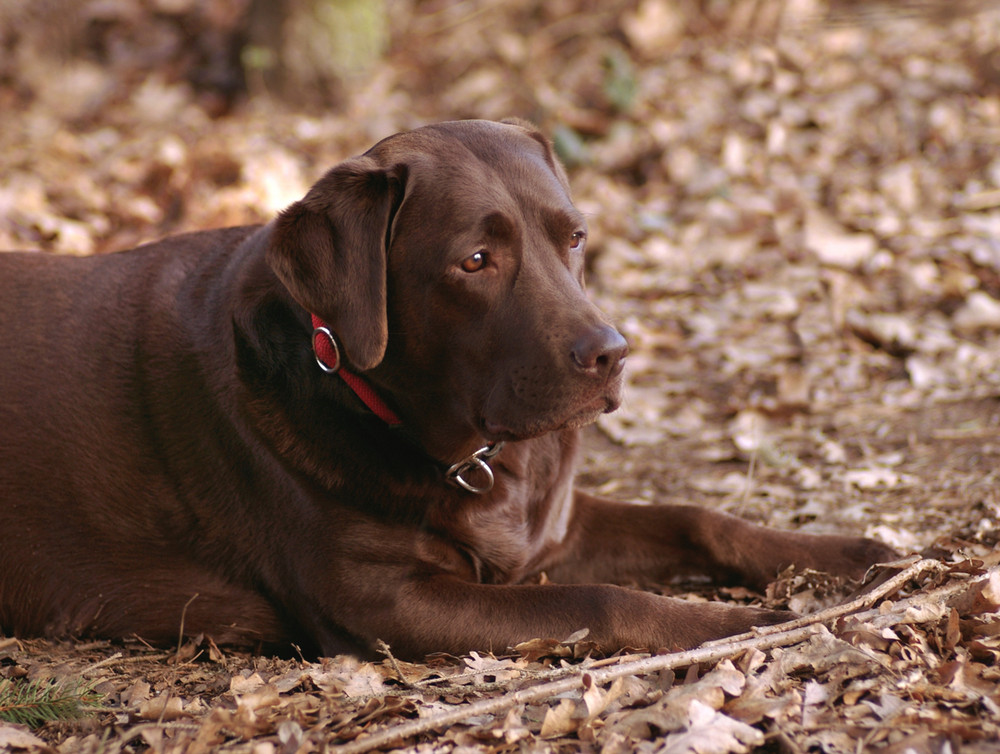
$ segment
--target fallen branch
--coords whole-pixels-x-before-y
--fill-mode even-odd
[[[129,729],[122,734],[120,743],[122,746],[141,736],[147,731],[151,731],[155,730],[164,731],[170,730],[177,731],[186,731],[192,733],[197,733],[201,728],[200,724],[192,722],[178,721],[160,721],[140,724]]]
[[[81,671],[81,675],[86,676],[92,675],[95,671],[106,668],[110,666],[131,665],[147,662],[151,663],[160,662],[174,656],[172,652],[170,653],[148,654],[144,655],[124,656],[120,652],[116,652],[115,654],[88,667]]]
[[[780,624],[757,628],[750,632],[709,642],[702,646],[713,646],[770,634],[789,631],[800,627],[830,622],[839,618],[865,609],[899,590],[908,582],[928,572],[942,572],[948,569],[947,565],[937,560],[923,559],[914,563],[883,583],[853,600]]]
[[[336,747],[338,754],[359,754],[381,748],[409,738],[456,724],[472,717],[499,714],[517,706],[540,702],[559,694],[583,687],[585,683],[603,685],[621,677],[648,675],[666,670],[686,667],[697,664],[712,664],[750,650],[762,651],[796,644],[825,629],[821,625],[850,614],[859,619],[878,618],[883,621],[892,616],[899,622],[906,610],[923,602],[938,602],[974,586],[989,576],[958,581],[895,603],[887,615],[876,609],[861,613],[855,612],[896,591],[909,580],[927,571],[944,570],[948,567],[937,561],[922,559],[872,591],[850,602],[777,626],[768,627],[730,639],[712,642],[695,649],[627,661],[610,667],[581,669],[572,676],[513,691],[498,697],[471,703],[460,708],[395,725]]]
[[[713,663],[753,648],[766,649],[793,644],[808,638],[816,630],[812,625],[789,632],[751,639],[725,646],[705,647],[683,652],[654,656],[598,670],[587,670],[562,679],[518,690],[495,698],[472,703],[458,709],[393,726],[368,736],[337,747],[338,754],[358,754],[380,748],[404,739],[461,722],[469,717],[498,714],[516,706],[539,702],[561,693],[582,687],[586,676],[599,685],[630,675],[646,675],[663,670],[703,663]]]
[[[86,676],[96,671],[109,665],[114,664],[122,658],[122,652],[116,652],[111,656],[93,664],[81,671],[81,676]]]
[[[387,657],[391,664],[396,674],[399,681],[404,688],[410,689],[414,688],[414,684],[407,679],[396,657],[392,654],[391,649],[387,643],[380,639],[376,642],[378,651]]]

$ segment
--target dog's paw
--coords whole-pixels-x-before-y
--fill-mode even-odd
[[[726,631],[723,635],[728,636],[748,632],[756,628],[784,623],[800,617],[797,613],[790,611],[751,607],[735,607],[730,609],[728,616],[729,620],[725,623]]]
[[[871,539],[853,536],[817,534],[777,529],[740,523],[734,524],[734,532],[727,541],[728,549],[718,548],[720,564],[729,569],[719,578],[728,578],[761,591],[778,575],[790,567],[800,570],[812,570],[859,580],[873,564],[898,560],[899,554],[889,546]]]
[[[684,630],[679,633],[685,634],[680,643],[690,648],[706,641],[721,639],[746,633],[760,627],[779,624],[798,618],[798,614],[790,611],[728,605],[720,603],[700,603],[696,605],[688,603],[685,609],[690,621]]]
[[[742,570],[743,582],[762,591],[780,573],[790,566],[800,570],[807,569],[855,579],[861,579],[871,566],[877,563],[896,561],[900,556],[894,549],[882,543],[869,539],[851,536],[806,534],[798,532],[777,532],[768,529],[770,547],[761,547],[746,559],[746,565]]]
[[[901,556],[893,548],[871,539],[857,537],[825,536],[819,537],[811,558],[812,562],[803,564],[816,570],[857,579],[862,578],[870,567],[878,563],[893,562]]]
[[[879,563],[889,563],[897,560],[902,556],[895,549],[883,543],[869,539],[861,539],[856,545],[856,549],[852,562],[855,574],[859,577],[872,566]]]
[[[785,623],[801,617],[798,613],[788,610],[780,610],[764,608],[745,608],[746,611],[750,613],[751,628]]]

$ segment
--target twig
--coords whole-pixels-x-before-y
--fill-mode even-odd
[[[379,652],[387,657],[391,664],[401,684],[407,688],[413,688],[414,684],[407,679],[398,661],[392,653],[388,644],[381,639],[378,639],[376,645]]]
[[[984,575],[968,580],[957,580],[925,593],[917,594],[899,601],[892,604],[891,611],[883,613],[881,609],[872,609],[850,616],[854,619],[861,621],[870,621],[873,627],[881,629],[902,623],[906,612],[915,607],[929,603],[939,605],[957,594],[968,591],[971,587],[988,579],[991,573],[1000,573],[1000,567],[995,567],[988,570]]]
[[[174,677],[171,683],[176,682],[176,674],[181,664],[180,655],[183,644],[184,630],[186,617],[186,613],[190,605],[199,597],[199,593],[194,593],[185,604],[182,609],[179,629],[179,633],[173,673]],[[165,716],[167,711],[167,706],[172,696],[168,688],[159,717],[156,723],[158,725],[163,725]]]
[[[923,559],[909,566],[871,591],[865,593],[855,599],[793,620],[785,623],[757,628],[750,632],[709,642],[702,646],[713,646],[791,630],[801,627],[821,623],[827,623],[840,617],[868,608],[876,602],[895,592],[911,580],[928,571],[941,572],[947,570],[947,565],[933,559]]]
[[[194,600],[199,597],[199,593],[194,593],[190,599],[185,604],[182,609],[179,630],[176,658],[175,662],[180,663],[180,653],[183,643],[184,629],[187,610]]]
[[[807,638],[817,630],[811,625],[786,633],[756,638],[725,646],[707,647],[676,653],[655,656],[602,669],[587,671],[554,681],[518,690],[493,699],[478,701],[460,708],[387,728],[371,735],[337,747],[338,754],[359,754],[386,746],[407,738],[458,723],[470,717],[498,714],[516,706],[542,701],[556,695],[582,687],[586,676],[595,684],[602,685],[618,678],[633,675],[646,675],[663,670],[703,663],[709,663],[737,655],[750,648],[765,649],[794,644]]]
[[[502,681],[463,683],[465,679],[483,675],[482,671],[464,673],[454,676],[425,679],[411,683],[407,687],[399,686],[388,687],[374,693],[351,696],[351,703],[362,706],[372,699],[382,699],[388,697],[406,697],[417,691],[428,691],[438,695],[459,696],[477,696],[498,691],[510,691],[512,686],[542,681],[549,681],[580,673],[594,667],[601,667],[620,662],[624,657],[612,657],[594,661],[586,660],[577,665],[570,665],[544,670],[519,669],[520,677]],[[640,655],[628,655],[627,657],[637,657]]]
[[[92,673],[98,669],[115,663],[122,658],[122,652],[117,652],[112,655],[96,663],[81,671],[81,676],[85,676]]]
[[[108,658],[93,666],[84,672],[86,673],[96,667],[106,665],[120,665],[138,663],[146,661],[157,662],[170,658],[174,653],[161,653],[141,655],[135,655],[126,657],[122,657],[119,652],[116,655]]]
[[[488,692],[506,687],[511,681],[465,684],[464,681],[483,675],[483,671],[471,671],[451,676],[442,676],[422,679],[410,684],[415,688],[432,690],[437,693],[455,694]],[[521,675],[518,680],[530,681],[542,678],[554,679],[576,672],[619,664],[626,661],[648,657],[649,653],[618,655],[597,659],[584,659],[577,665],[571,665],[545,670],[534,670],[527,668],[517,668]]]
[[[141,724],[131,728],[124,732],[119,743],[123,745],[142,735],[147,730],[183,730],[191,732],[195,732],[199,731],[201,726],[196,723],[192,723],[177,721],[161,721]]]
[[[857,609],[866,607],[902,586],[906,581],[928,570],[944,570],[947,566],[936,561],[922,560],[912,565],[876,589],[851,602],[782,625],[764,628],[754,633],[704,645],[696,649],[627,661],[611,667],[579,670],[572,676],[511,692],[497,698],[478,701],[460,708],[395,725],[336,747],[337,754],[359,754],[384,747],[415,736],[459,723],[471,717],[501,713],[517,706],[535,703],[583,686],[587,677],[592,684],[603,685],[621,677],[649,675],[661,671],[705,663],[715,663],[753,649],[760,651],[796,644],[825,629],[817,625],[846,615]],[[942,598],[961,591],[982,580],[981,578],[946,585],[930,592],[908,598],[895,604],[892,613],[882,616],[878,610],[871,610],[854,616],[860,619],[897,620],[908,608],[929,600],[936,603]]]

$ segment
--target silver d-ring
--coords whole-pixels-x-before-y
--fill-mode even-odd
[[[337,342],[331,331],[325,327],[318,327],[313,330],[312,339],[315,359],[318,365],[323,371],[330,374],[334,374],[339,371],[341,363],[341,356]],[[316,338],[320,335],[324,335],[332,348],[335,358],[335,364],[331,367],[323,361],[316,346]]]
[[[456,484],[469,492],[476,494],[483,494],[490,491],[493,488],[495,479],[493,472],[490,466],[480,458],[474,456],[467,461],[457,464],[449,469],[448,474],[448,478]],[[471,484],[462,476],[477,467],[480,468],[486,475],[486,480],[485,484],[478,486]]]
[[[494,474],[487,461],[497,455],[504,446],[504,442],[495,442],[487,445],[479,449],[467,458],[452,465],[446,472],[446,476],[449,481],[474,494],[483,494],[492,490],[495,480]],[[463,476],[477,468],[481,469],[486,475],[485,484],[477,486],[467,481]]]

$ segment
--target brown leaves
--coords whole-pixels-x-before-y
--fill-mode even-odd
[[[1000,571],[971,561],[919,561],[878,588],[889,598],[868,611],[859,603],[824,626],[775,627],[693,651],[667,655],[572,659],[565,651],[585,640],[528,643],[532,655],[494,656],[477,653],[461,659],[442,658],[430,664],[364,663],[345,657],[313,663],[224,654],[219,661],[170,665],[155,656],[145,660],[141,647],[97,661],[111,649],[97,645],[75,674],[88,674],[107,697],[100,724],[112,731],[112,742],[140,738],[152,752],[211,751],[223,745],[240,751],[317,750],[333,744],[353,753],[432,740],[439,746],[547,745],[561,747],[588,744],[610,751],[635,751],[749,752],[776,734],[800,751],[823,745],[834,750],[861,736],[875,748],[928,739],[945,729],[955,741],[975,742],[1000,735],[996,714],[1000,707],[996,668],[1000,652]],[[30,676],[45,669],[64,649],[34,642],[6,647],[7,666]],[[786,576],[786,591],[836,590],[838,585],[807,575]],[[65,751],[92,751],[100,735],[82,730],[59,747]],[[31,750],[31,741],[3,728],[1,733]],[[49,739],[56,731],[43,728],[38,734]]]
[[[567,658],[580,659],[589,655],[596,649],[596,645],[586,639],[590,629],[582,629],[562,641],[551,639],[535,639],[515,645],[514,650],[519,653],[524,660],[532,662],[545,658]]]
[[[43,749],[46,745],[45,741],[32,734],[27,726],[4,723],[0,723],[0,746],[5,751],[33,750],[37,751]]]

